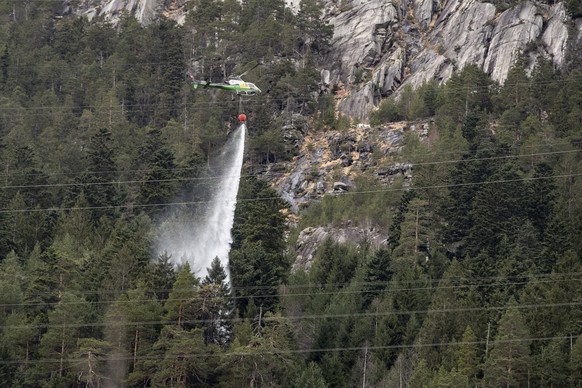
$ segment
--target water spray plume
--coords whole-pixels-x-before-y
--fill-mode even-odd
[[[186,209],[176,211],[170,215],[160,227],[161,231],[157,249],[159,253],[165,252],[171,255],[173,261],[177,264],[181,264],[187,261],[198,276],[204,276],[213,259],[218,256],[224,268],[228,270],[228,254],[232,240],[231,233],[243,159],[246,127],[243,121],[225,145],[220,155],[214,164],[222,168],[215,169],[213,175],[215,184],[204,188],[202,195],[208,199],[197,212],[195,216]]]

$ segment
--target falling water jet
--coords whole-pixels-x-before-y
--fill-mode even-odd
[[[221,153],[214,163],[218,168],[218,175],[213,176],[217,183],[204,189],[207,200],[191,222],[184,222],[185,217],[193,217],[192,213],[185,209],[175,211],[160,225],[160,237],[157,249],[159,253],[166,252],[172,256],[172,260],[177,264],[182,264],[187,261],[192,269],[197,272],[199,276],[204,276],[211,262],[215,257],[219,258],[224,268],[228,270],[228,254],[232,240],[231,233],[243,159],[246,127],[243,122],[234,132],[223,148]]]

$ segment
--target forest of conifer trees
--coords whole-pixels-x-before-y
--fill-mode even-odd
[[[262,62],[247,75],[266,92],[245,106],[250,119],[247,162],[254,165],[291,159],[294,150],[282,137],[282,112],[309,115],[311,130],[340,130],[347,120],[335,116],[329,96],[319,96],[317,65],[324,61],[332,31],[319,17],[321,10],[315,0],[303,0],[295,15],[280,0],[199,0],[183,25],[164,19],[144,27],[128,15],[117,24],[71,16],[55,18],[58,1],[0,1],[0,385],[10,387],[162,387],[250,386],[255,387],[582,387],[582,67],[579,56],[580,43],[573,42],[565,67],[557,70],[550,60],[540,60],[529,73],[525,58],[516,63],[501,87],[476,66],[468,66],[443,84],[427,83],[417,90],[405,89],[397,102],[387,98],[371,116],[373,126],[399,120],[431,119],[429,142],[409,137],[398,158],[414,164],[411,186],[381,187],[372,175],[364,177],[376,189],[326,197],[303,210],[297,228],[333,224],[339,214],[349,214],[353,223],[372,223],[390,232],[383,247],[326,241],[316,250],[312,267],[292,272],[294,234],[281,211],[288,206],[264,180],[245,172],[240,186],[229,263],[230,283],[220,260],[215,260],[202,279],[186,264],[177,267],[168,255],[153,253],[158,217],[195,186],[204,166],[226,140],[228,123],[234,124],[239,104],[223,91],[193,93],[185,79],[193,60],[203,78],[214,79],[244,72],[258,59]]]

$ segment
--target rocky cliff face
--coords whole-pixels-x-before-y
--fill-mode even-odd
[[[528,54],[532,68],[537,57],[543,55],[551,57],[557,66],[561,66],[564,60],[571,21],[567,16],[562,2],[551,5],[530,1],[524,1],[500,13],[493,4],[474,0],[446,0],[438,2],[430,0],[392,0],[388,2],[381,0],[368,1],[343,1],[340,7],[334,0],[326,4],[326,17],[335,27],[331,63],[337,64],[328,70],[330,74],[329,83],[333,85],[344,84],[351,94],[339,102],[339,110],[343,113],[364,121],[382,98],[397,92],[406,84],[417,87],[427,80],[445,81],[456,71],[469,64],[477,64],[496,81],[503,83],[511,66],[521,53]],[[581,34],[580,23],[576,23],[577,27],[572,30],[579,40]]]
[[[190,0],[81,0],[74,9],[70,6],[70,1],[66,0],[65,5],[65,13],[72,12],[77,14],[86,16],[90,20],[97,16],[103,16],[115,24],[124,12],[134,15],[137,20],[144,24],[148,24],[155,20],[162,14],[180,23],[184,21],[185,13],[184,5]]]
[[[470,64],[476,64],[491,75],[493,79],[502,83],[518,55],[527,53],[532,67],[537,56],[550,56],[558,67],[564,63],[570,25],[575,38],[582,36],[582,23],[570,20],[562,3],[549,4],[526,0],[501,12],[491,3],[473,0],[322,0],[324,5],[324,19],[334,26],[335,30],[328,68],[322,69],[322,82],[329,87],[337,87],[349,91],[339,102],[339,111],[360,121],[366,121],[371,110],[384,98],[399,91],[406,84],[417,87],[427,80],[445,81],[456,71]],[[185,16],[185,4],[192,0],[81,0],[74,12],[92,17],[102,14],[115,22],[123,11],[131,12],[143,23],[148,23],[163,14],[181,23]],[[287,5],[297,10],[298,0],[289,0]]]
[[[405,184],[411,177],[412,166],[408,162],[399,160],[399,152],[402,146],[404,133],[407,131],[418,136],[421,140],[427,137],[430,125],[429,120],[415,123],[397,122],[371,128],[366,125],[359,125],[344,131],[332,131],[308,133],[301,134],[302,141],[299,145],[298,155],[288,162],[265,166],[266,170],[260,172],[291,206],[291,210],[296,213],[303,207],[327,194],[341,194],[354,189],[354,180],[366,172],[368,176],[388,185],[398,178],[402,178]],[[276,168],[278,172],[268,170]]]
[[[363,189],[357,186],[363,179],[388,186],[397,181],[406,187],[412,181],[413,165],[400,154],[406,136],[413,136],[422,142],[430,141],[431,128],[435,128],[430,120],[421,120],[416,122],[396,122],[374,127],[362,124],[342,131],[331,130],[327,131],[310,132],[300,125],[286,129],[286,133],[302,141],[292,142],[298,147],[297,154],[291,161],[261,166],[263,170],[254,172],[270,183],[290,206],[292,214],[288,214],[289,224],[296,224],[300,210],[315,201],[321,200],[326,195],[337,196],[346,195]],[[384,245],[388,237],[388,231],[372,225],[362,225],[358,222],[346,221],[343,225],[311,227],[301,230],[294,245],[290,247],[290,253],[296,256],[292,270],[307,269],[311,266],[316,250],[328,237],[337,243],[368,244],[374,249]]]

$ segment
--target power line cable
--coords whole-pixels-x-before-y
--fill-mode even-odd
[[[50,110],[59,109],[68,110],[85,109],[89,110],[114,109],[119,110],[135,108],[140,108],[140,112],[153,112],[156,110],[150,109],[142,109],[145,107],[164,107],[173,108],[192,104],[188,101],[169,103],[162,103],[158,102],[148,103],[122,104],[117,101],[114,105],[108,104],[98,105],[92,104],[88,104],[76,106],[50,105],[43,105],[19,107],[0,107],[0,112],[5,111]],[[244,106],[258,107],[263,106],[264,102],[258,101],[265,101],[277,103],[288,103],[288,97],[274,98],[270,98],[266,95],[264,96],[256,96],[251,100],[247,101]],[[440,91],[445,94],[449,94],[459,91],[464,92],[469,91],[490,89],[490,86],[468,86],[448,88],[444,85]],[[537,82],[537,85],[548,85],[557,84],[557,85],[582,83],[582,77],[572,80],[551,80],[544,82]],[[215,101],[206,101],[202,103],[211,106],[215,106],[230,107],[236,104],[231,101]],[[299,95],[291,97],[294,99],[313,99],[312,95]],[[190,106],[189,110],[205,110],[207,107]],[[531,83],[512,83],[511,87],[520,86],[527,86]],[[229,93],[228,91],[215,91],[218,92]]]
[[[379,290],[365,287],[382,286],[388,286],[391,282],[374,282],[361,286],[359,290],[341,289],[332,291],[318,290],[312,292],[290,293],[258,294],[239,295],[211,296],[208,297],[196,296],[189,298],[172,298],[172,302],[189,302],[194,303],[200,301],[233,301],[243,299],[284,298],[311,297],[328,295],[332,296],[343,295],[355,295],[380,292],[384,295],[394,293],[407,292],[449,290],[466,289],[474,287],[487,288],[498,288],[510,286],[557,283],[577,281],[582,281],[582,278],[576,278],[572,277],[561,279],[553,277],[550,279],[535,279],[511,282],[485,283],[474,283],[458,285],[396,288],[384,289]],[[108,305],[112,304],[121,305],[133,305],[151,302],[161,302],[151,298],[149,299],[142,299],[110,300],[67,302],[60,301],[56,302],[36,302],[4,303],[0,304],[1,308],[10,308],[48,306],[82,305],[86,304],[97,305]],[[148,289],[149,292],[165,292],[170,293],[177,290],[154,290]],[[178,291],[187,292],[198,292],[198,290],[190,289],[178,290]],[[245,290],[258,291],[253,287],[244,287]],[[27,298],[31,298],[40,294],[27,294]],[[70,292],[75,295],[83,295],[83,292]],[[59,291],[56,290],[52,293],[47,292],[43,295],[53,294]],[[311,285],[304,288],[316,288]]]
[[[218,175],[216,176],[190,177],[180,177],[164,179],[148,179],[136,180],[96,182],[81,182],[59,183],[53,183],[26,185],[8,185],[0,186],[0,189],[12,189],[39,188],[89,186],[112,185],[117,185],[149,183],[176,182],[185,181],[214,181],[236,177],[227,175]],[[489,157],[460,159],[440,161],[426,162],[408,162],[413,166],[421,166],[462,163],[468,163],[482,161],[496,160],[513,159],[541,156],[557,155],[582,152],[582,150],[565,150],[561,151],[542,152],[536,153],[497,156]],[[283,173],[271,173],[264,174],[268,177],[280,177],[286,175]],[[254,176],[254,174],[243,174],[239,177],[247,177]],[[140,171],[158,171],[155,169],[139,170]],[[0,177],[11,176],[0,173]]]
[[[299,354],[356,351],[368,351],[398,349],[411,349],[431,347],[437,348],[442,347],[469,345],[484,345],[488,344],[492,345],[510,343],[533,342],[541,342],[557,340],[567,340],[580,337],[581,334],[572,334],[565,336],[525,337],[468,341],[449,341],[433,343],[420,343],[408,344],[352,346],[320,348],[288,349],[273,349],[255,348],[250,352],[241,351],[227,352],[205,351],[197,352],[171,354],[172,359],[220,357],[254,357],[264,355]],[[87,358],[64,358],[66,359],[45,357],[46,358],[21,360],[0,360],[0,365],[42,364],[51,363],[87,363]],[[110,361],[159,360],[163,360],[168,358],[167,354],[151,355],[108,355],[100,356],[96,354],[96,362]]]
[[[462,187],[508,183],[551,179],[568,178],[582,176],[582,173],[572,173],[559,175],[535,177],[527,177],[512,179],[502,179],[487,181],[459,183],[455,184],[447,184],[433,185],[414,187],[395,187],[382,189],[334,193],[336,197],[342,196],[372,194],[400,191],[436,189],[443,188]],[[79,210],[104,210],[109,209],[113,210],[139,208],[148,208],[178,206],[198,205],[216,202],[214,201],[183,201],[181,202],[171,202],[151,204],[137,203],[132,203],[120,205],[87,206],[81,207],[69,207],[37,208],[11,209],[0,209],[0,214],[37,212],[53,212]],[[277,197],[238,198],[236,202],[280,201],[283,201],[283,198]]]
[[[566,272],[560,273],[552,272],[552,273],[529,275],[500,276],[482,277],[455,277],[447,280],[453,282],[466,282],[470,286],[476,286],[490,284],[487,282],[521,281],[527,278],[537,281],[543,279],[547,279],[552,280],[558,278],[565,278],[562,280],[568,280],[572,277],[582,276],[582,272]],[[284,289],[284,294],[291,290],[309,288],[327,288],[331,287],[344,288],[350,286],[386,286],[392,283],[392,279],[388,281],[361,282],[319,283],[293,284],[285,284],[281,285]],[[397,279],[398,285],[411,285],[425,287],[426,284],[434,284],[438,285],[443,279],[416,279],[412,280]],[[251,290],[256,292],[262,290],[273,290],[272,286],[237,286],[229,288],[234,292],[239,291]],[[86,295],[118,294],[121,290],[110,290],[84,291],[76,290],[74,294]],[[59,290],[54,291],[28,294],[28,296],[39,296],[51,294]],[[170,292],[175,289],[148,289],[148,291],[157,292]],[[411,290],[407,287],[402,287],[395,290],[400,291]],[[195,289],[179,289],[179,291],[192,291]]]
[[[262,317],[263,322],[278,321],[286,321],[293,322],[305,320],[356,318],[382,317],[391,316],[436,314],[467,313],[485,311],[504,311],[510,309],[524,310],[535,309],[563,307],[573,307],[582,305],[582,301],[574,302],[550,303],[539,303],[523,305],[478,307],[444,308],[440,309],[407,310],[366,312],[354,313],[345,313],[309,314],[289,316],[266,316]],[[127,327],[176,324],[177,320],[150,320],[146,321],[126,321],[82,323],[66,323],[65,327],[72,328],[103,327],[111,326],[114,327]],[[27,328],[38,329],[61,328],[64,324],[55,324],[48,323],[44,324],[14,325],[0,325],[0,329],[11,330]],[[180,321],[184,324],[203,324],[216,322],[216,319],[185,319]],[[244,321],[244,318],[220,318],[221,320],[235,323]]]
[[[298,354],[357,351],[367,351],[426,348],[427,347],[442,348],[451,346],[474,345],[484,345],[488,344],[492,345],[508,343],[533,342],[541,342],[557,340],[567,340],[580,337],[581,334],[572,334],[565,336],[525,337],[468,341],[453,341],[433,343],[423,343],[388,345],[345,346],[341,347],[315,348],[291,349],[277,349],[253,348],[252,352],[238,351],[228,352],[205,351],[186,353],[176,353],[171,355],[171,359],[205,358],[212,357],[254,357],[264,355]],[[81,358],[69,357],[64,359],[45,357],[46,358],[21,360],[0,360],[0,365],[42,364],[59,363],[86,363],[88,358]],[[142,360],[163,360],[169,358],[168,354],[150,355],[108,355],[95,355],[95,363],[108,361],[115,362]]]
[[[30,173],[19,171],[0,172],[0,178],[14,177],[19,176],[40,176],[49,178],[55,176],[74,176],[86,174],[90,175],[109,174],[122,174],[147,172],[156,171],[156,168],[140,168],[138,169],[100,170],[73,172],[48,172]],[[453,159],[446,161],[435,160],[434,162],[425,162],[409,160],[412,165],[453,163],[457,162],[462,163],[492,159],[515,158],[539,156],[546,156],[563,153],[572,153],[582,151],[569,148],[561,150],[541,152],[526,154],[515,154],[490,157]],[[419,152],[416,154],[409,155],[414,158],[420,155],[424,157],[430,157],[442,155],[457,154],[464,152],[462,151],[432,152]],[[206,166],[197,166],[193,167],[177,167],[169,169],[163,171],[181,172],[186,171],[197,171],[204,170]],[[569,141],[557,143],[544,143],[544,148],[555,146],[568,146],[582,143],[582,141]],[[201,180],[208,179],[214,179],[217,177],[192,177],[191,179]],[[520,149],[541,148],[539,145],[535,145],[521,147]],[[282,173],[275,173],[271,172],[267,175],[285,175]],[[495,149],[481,149],[478,151],[495,151]],[[254,176],[257,174],[247,174],[241,176]]]

